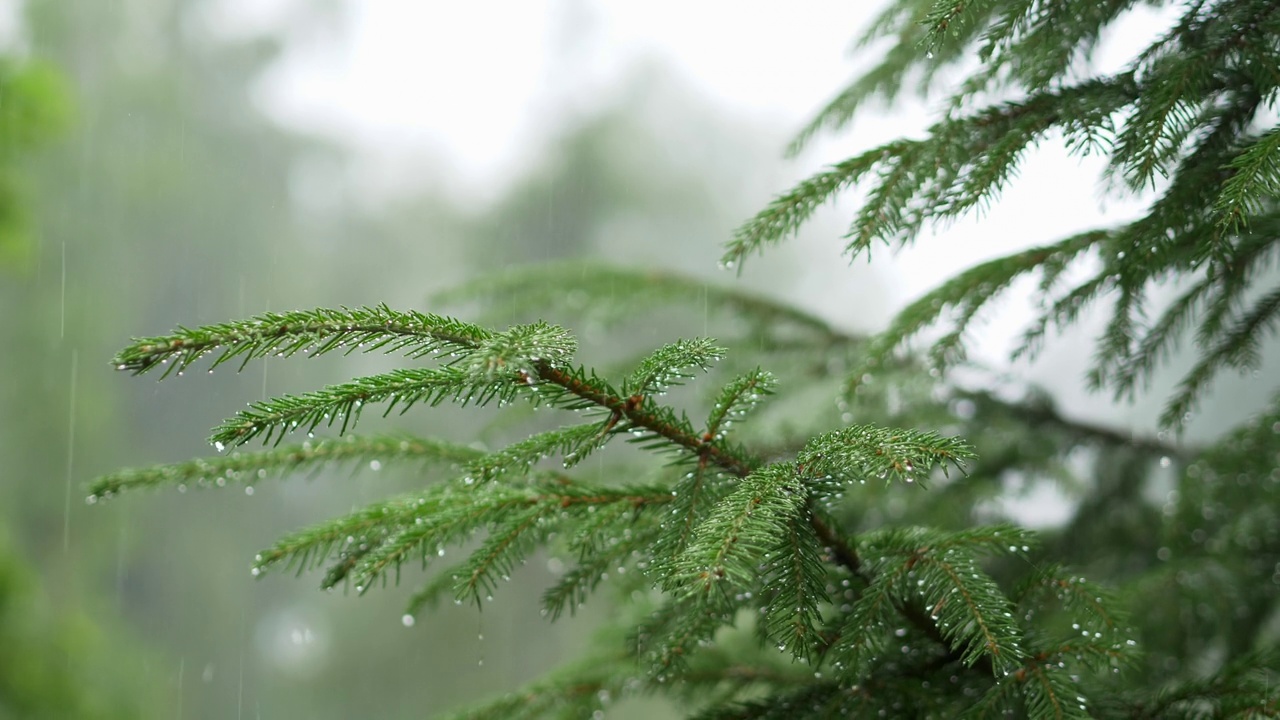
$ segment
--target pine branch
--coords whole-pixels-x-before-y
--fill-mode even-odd
[[[644,552],[656,544],[661,536],[661,528],[657,525],[646,525],[639,527],[629,526],[619,542],[606,544],[589,553],[584,552],[576,565],[568,570],[556,584],[546,590],[542,597],[544,612],[553,621],[558,619],[567,611],[572,615],[610,574],[632,561],[633,556]],[[607,531],[616,532],[616,527],[609,527]],[[615,518],[609,517],[611,523]]]
[[[477,482],[483,483],[505,476],[527,474],[538,461],[553,455],[561,455],[564,459],[564,467],[570,467],[583,459],[591,452],[605,444],[616,430],[605,424],[594,422],[585,424],[560,428],[534,435],[508,446],[497,452],[477,458],[466,466],[467,473]]]
[[[1139,91],[1128,75],[1122,75],[1034,93],[1025,100],[990,107],[968,116],[949,118],[931,127],[925,140],[891,142],[849,160],[798,185],[743,225],[726,247],[725,264],[742,262],[747,256],[796,233],[818,206],[870,173],[876,172],[878,181],[852,223],[847,250],[852,256],[868,250],[875,239],[902,246],[913,241],[927,219],[937,222],[961,216],[969,210],[993,199],[1000,191],[1024,150],[1053,128],[1061,127],[1071,138],[1107,130],[1113,114],[1134,101]]]
[[[235,358],[241,358],[240,370],[253,359],[271,356],[291,356],[303,351],[315,356],[334,351],[353,352],[405,352],[408,357],[419,357],[472,348],[493,335],[485,329],[450,318],[424,313],[394,311],[384,305],[371,308],[319,309],[286,313],[267,313],[245,320],[190,329],[181,327],[171,335],[136,339],[112,360],[117,369],[139,374],[164,366],[163,377],[182,372],[197,360],[209,354],[218,353],[209,370]]]
[[[1022,275],[1039,270],[1045,273],[1044,285],[1050,284],[1073,259],[1111,236],[1108,231],[1094,230],[1070,237],[1051,246],[1035,248],[984,263],[969,269],[919,299],[898,313],[889,327],[872,341],[862,359],[862,366],[849,375],[853,378],[859,378],[876,366],[887,362],[894,351],[941,317],[946,310],[953,309],[955,316],[951,332],[931,346],[930,355],[933,365],[941,369],[963,361],[965,354],[962,344],[964,333],[978,312]]]
[[[1051,600],[1071,617],[1073,634],[1084,633],[1087,638],[1091,633],[1094,639],[1123,644],[1120,649],[1136,647],[1136,643],[1125,636],[1132,630],[1128,627],[1128,618],[1116,608],[1122,607],[1113,592],[1102,586],[1070,573],[1055,564],[1036,568],[1013,596],[1024,619],[1029,622],[1037,615],[1045,611],[1044,604]]]
[[[716,504],[707,518],[697,526],[688,546],[677,563],[679,572],[668,581],[668,589],[695,594],[704,599],[726,594],[723,584],[738,590],[754,587],[758,570],[780,537],[788,536],[790,523],[803,513],[807,503],[808,489],[790,468],[783,465],[770,465],[752,473],[742,480],[726,498]]]
[[[635,316],[636,312],[661,312],[662,308],[675,305],[681,308],[700,307],[709,312],[745,318],[760,328],[778,328],[790,325],[821,336],[830,336],[831,330],[823,320],[790,305],[728,285],[710,282],[706,279],[654,268],[640,270],[574,261],[521,266],[490,273],[435,295],[431,301],[445,305],[482,301],[489,310],[486,315],[502,321],[533,309],[558,316],[582,316],[608,327]],[[616,301],[625,297],[625,305]]]
[[[427,514],[442,506],[446,499],[437,487],[421,493],[383,501],[338,518],[293,532],[281,538],[270,548],[255,555],[252,573],[256,578],[279,566],[286,570],[295,569],[299,574],[313,568],[321,566],[337,552],[340,563],[353,551],[364,554],[399,527],[413,522],[414,514],[420,512]],[[330,587],[343,579],[344,575],[327,578],[325,587]]]
[[[895,480],[909,483],[926,479],[936,466],[946,473],[953,467],[962,470],[964,461],[974,458],[972,450],[962,439],[942,437],[935,433],[867,425],[855,425],[820,435],[810,440],[795,459],[795,473],[820,480],[824,492],[849,483],[863,484],[869,479]]]
[[[792,691],[759,699],[713,708],[694,717],[694,720],[804,720],[808,718],[818,718],[848,716],[838,712],[843,709],[842,702],[848,694],[857,692],[844,689],[836,682],[818,682]]]
[[[984,659],[990,662],[997,676],[1016,667],[1025,655],[1020,643],[1022,633],[1013,617],[1013,606],[996,585],[976,564],[978,556],[989,554],[1021,554],[1030,549],[1031,535],[1007,525],[952,533],[918,528],[885,530],[864,538],[861,545],[871,582],[849,614],[840,635],[846,639],[839,650],[855,666],[861,666],[887,642],[883,632],[895,622],[897,606],[921,602],[928,608],[928,615],[949,646],[960,650],[960,660],[971,666]]]
[[[1219,342],[1201,357],[1194,367],[1184,376],[1175,394],[1166,406],[1161,416],[1161,423],[1167,427],[1177,427],[1183,424],[1212,379],[1220,368],[1225,365],[1244,370],[1256,367],[1260,361],[1260,344],[1263,331],[1274,331],[1275,324],[1280,318],[1280,288],[1275,288],[1263,297],[1246,313],[1228,328]]]
[[[1223,185],[1213,210],[1218,214],[1217,226],[1224,232],[1232,233],[1245,229],[1251,216],[1259,214],[1280,194],[1280,127],[1273,127],[1242,150],[1230,163],[1231,176]]]
[[[1179,682],[1163,689],[1152,702],[1133,703],[1130,708],[1130,717],[1140,720],[1163,718],[1191,718],[1206,717],[1205,711],[1216,717],[1262,718],[1273,717],[1280,711],[1280,702],[1275,695],[1277,657],[1273,649],[1247,654],[1232,661],[1209,678]]]
[[[672,499],[671,514],[668,527],[675,527],[675,532],[665,532],[657,541],[653,549],[653,556],[660,569],[664,569],[678,558],[686,550],[696,528],[714,506],[733,489],[733,484],[720,476],[716,468],[705,459],[700,458],[692,469],[684,474],[671,489]]]
[[[448,486],[438,493],[436,503],[425,503],[402,520],[402,527],[384,540],[355,566],[352,573],[358,592],[364,592],[389,571],[397,569],[416,551],[426,560],[424,548],[454,544],[481,529],[487,529],[489,537],[462,567],[456,591],[459,598],[477,601],[493,591],[495,578],[509,573],[512,564],[528,553],[539,539],[592,508],[619,503],[635,509],[671,501],[668,493],[652,488],[600,489],[556,484],[552,485],[512,486],[492,485],[484,493],[454,492]]]
[[[802,515],[788,519],[785,532],[765,556],[768,560],[760,585],[762,589],[764,614],[763,623],[765,637],[782,651],[811,664],[815,661],[820,642],[821,608],[831,603],[826,587],[827,573],[824,565],[825,557],[820,551],[821,539],[811,523]]]
[[[693,340],[681,340],[658,349],[641,361],[639,365],[623,386],[623,391],[628,394],[662,394],[670,387],[680,385],[686,380],[692,379],[696,375],[689,374],[688,370],[706,371],[717,361],[723,358],[726,352],[723,348],[716,347],[710,339],[698,338]]]
[[[350,436],[281,447],[254,453],[236,453],[226,456],[124,470],[97,478],[89,485],[89,502],[109,498],[125,490],[173,485],[184,491],[189,483],[202,487],[212,484],[220,487],[230,481],[251,485],[266,478],[283,476],[302,471],[316,471],[326,466],[348,462],[357,467],[368,466],[372,471],[394,463],[418,461],[458,466],[474,460],[484,453],[472,448],[432,438],[389,435],[385,436]]]
[[[300,395],[288,395],[254,403],[215,429],[210,441],[219,449],[241,445],[261,437],[265,444],[278,443],[291,431],[299,430],[310,433],[323,424],[330,427],[338,422],[341,434],[355,424],[366,404],[388,402],[384,417],[398,406],[402,415],[419,402],[434,406],[448,400],[463,404],[474,403],[480,406],[494,400],[509,402],[521,388],[508,382],[477,380],[468,372],[450,367],[403,369],[358,379]]]
[[[705,434],[714,439],[722,436],[734,422],[743,418],[767,397],[774,393],[777,381],[772,373],[757,368],[735,378],[723,387],[713,404],[705,426]]]
[[[882,147],[833,166],[828,170],[808,179],[774,200],[762,211],[736,231],[723,256],[722,263],[728,267],[738,266],[752,253],[762,252],[766,245],[776,244],[798,233],[800,228],[820,206],[830,201],[838,193],[853,185],[885,159],[896,157],[912,147],[911,143],[903,141]]]

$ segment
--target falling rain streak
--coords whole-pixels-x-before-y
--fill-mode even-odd
[[[69,385],[69,405],[68,436],[66,454],[66,459],[63,544],[65,551],[69,551],[70,543],[71,500],[73,479],[75,435],[75,424],[77,389],[78,349],[72,348]]]
[[[59,338],[61,339],[65,338],[66,295],[67,279],[66,241],[64,239],[61,244],[60,294],[60,313]]]

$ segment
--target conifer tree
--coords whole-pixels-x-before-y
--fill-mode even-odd
[[[819,206],[856,185],[867,192],[846,236],[850,255],[911,243],[920,232],[993,204],[1031,147],[1058,136],[1076,153],[1106,156],[1109,188],[1150,198],[1146,214],[1132,222],[1081,233],[967,269],[904,310],[884,333],[868,339],[848,336],[809,314],[725,284],[712,286],[677,275],[576,264],[513,268],[436,297],[432,309],[468,306],[482,321],[380,306],[275,313],[135,340],[114,359],[118,370],[169,377],[197,364],[244,366],[263,357],[372,352],[404,356],[404,368],[252,404],[214,429],[215,457],[114,473],[91,484],[90,503],[136,488],[257,482],[326,465],[404,464],[421,469],[421,489],[285,535],[253,560],[253,575],[323,569],[321,584],[361,593],[409,578],[420,584],[409,613],[424,612],[444,597],[482,605],[531,554],[551,553],[567,568],[542,597],[548,620],[572,614],[588,597],[609,596],[618,610],[589,656],[505,697],[459,712],[458,718],[585,717],[638,694],[672,698],[696,718],[957,717],[1275,717],[1278,708],[1275,618],[1280,607],[1279,402],[1200,449],[1172,441],[1220,371],[1256,368],[1280,310],[1280,292],[1270,277],[1280,152],[1271,106],[1280,83],[1280,4],[1256,0],[1192,0],[1178,5],[1175,23],[1114,75],[1089,75],[1082,64],[1134,2],[897,0],[873,24],[865,39],[894,38],[882,61],[838,94],[794,142],[845,126],[867,100],[932,88],[973,53],[980,59],[923,138],[897,140],[844,160],[782,194],[734,235],[724,261],[735,266],[795,233]],[[1097,305],[1109,313],[1087,381],[1123,400],[1140,392],[1181,341],[1193,343],[1196,360],[1165,406],[1165,435],[1147,438],[1064,419],[1046,396],[967,389],[945,372],[965,360],[966,330],[987,304],[1023,275],[1036,278],[1047,300],[1015,355],[1052,348],[1051,335]],[[533,405],[554,411],[559,424],[492,452],[433,438],[359,433],[361,416],[442,405]],[[535,319],[496,330],[482,319],[535,312],[563,323],[588,318],[605,332],[691,305],[730,320],[720,339],[675,339],[618,369],[592,368],[565,327]],[[1074,490],[1075,513],[1060,529],[1035,534],[1008,521],[998,499],[1014,490],[1051,482]],[[1162,503],[1148,499],[1159,472],[1176,473]],[[936,323],[946,330],[919,354],[910,341]],[[619,440],[637,445],[654,463],[615,452]],[[1151,299],[1161,282],[1180,292],[1165,306]],[[594,454],[608,471],[584,472],[580,463]],[[444,550],[461,546],[463,560],[445,560]],[[325,436],[295,443],[298,432]]]

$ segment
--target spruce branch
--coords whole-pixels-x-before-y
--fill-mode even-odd
[[[740,263],[749,255],[795,234],[816,208],[872,172],[878,180],[851,224],[847,252],[854,256],[868,250],[875,239],[902,246],[913,241],[927,220],[938,222],[960,216],[998,195],[1024,150],[1054,127],[1060,127],[1072,137],[1108,131],[1112,116],[1134,100],[1139,91],[1128,75],[1121,75],[1031,94],[1026,100],[993,106],[967,116],[948,118],[930,128],[924,140],[898,140],[861,154],[805,181],[777,199],[736,231],[733,240],[726,245],[724,263]]]
[[[895,480],[908,483],[926,480],[935,467],[947,474],[952,467],[963,471],[964,462],[975,457],[969,445],[959,438],[942,437],[936,433],[868,425],[855,425],[819,435],[810,440],[795,459],[795,472],[821,481],[819,485],[824,490],[852,483],[863,484],[869,479]]]
[[[412,521],[413,513],[424,510],[428,513],[442,504],[443,500],[438,491],[430,491],[380,502],[341,517],[295,531],[279,539],[269,548],[257,554],[251,572],[257,578],[278,567],[284,570],[295,569],[299,574],[322,565],[335,555],[339,555],[339,566],[354,553],[364,554],[397,528]],[[324,587],[331,587],[346,576],[332,574],[326,579]]]
[[[630,525],[618,542],[604,544],[590,553],[584,552],[575,566],[571,568],[552,586],[543,593],[542,602],[545,614],[553,621],[558,619],[567,611],[572,615],[610,574],[634,560],[635,556],[644,554],[661,539],[661,527],[657,524],[637,526]]]
[[[675,482],[671,490],[672,498],[670,517],[667,522],[667,528],[675,526],[675,532],[665,532],[657,541],[653,549],[653,555],[660,567],[674,562],[686,549],[698,524],[711,508],[733,490],[733,483],[720,476],[720,472],[705,458],[700,458],[691,469]]]
[[[934,434],[860,426],[822,435],[797,459],[807,477],[828,475],[865,481],[866,477],[915,477],[914,473],[926,473],[936,466],[958,466],[972,454],[961,440],[940,438]],[[792,465],[765,467],[765,474],[750,484],[738,484],[741,503],[718,503],[713,513],[719,512],[719,520],[708,528],[709,519],[695,530],[691,546],[678,565],[685,569],[684,578],[730,577],[741,582],[750,576],[749,562],[759,548],[746,541],[746,553],[736,550],[731,530],[747,526],[749,534],[772,527],[771,511],[785,515],[796,512],[804,505],[807,490],[796,482]],[[676,421],[670,411],[654,410],[652,402],[612,396],[589,383],[581,374],[574,375],[550,368],[539,368],[539,377],[576,396],[622,415],[636,428],[643,428],[740,478],[749,479],[760,463],[716,440],[708,440],[694,432],[687,421]],[[725,611],[717,610],[722,597],[710,594],[711,586],[704,582],[702,592],[695,593],[695,605],[684,613],[691,619],[671,632],[676,642],[665,646],[659,664],[665,666],[674,661],[679,652],[714,628]],[[808,522],[832,550],[830,555],[858,576],[864,571],[857,552],[815,513],[809,513]],[[754,518],[747,511],[756,505],[757,495],[747,495],[758,488],[762,515]]]
[[[608,299],[626,299],[622,307],[660,305],[671,301],[694,305],[703,303],[702,289],[709,287],[708,306],[766,326],[793,325],[813,335],[813,340],[801,339],[794,349],[811,354],[816,347],[865,346],[865,339],[840,331],[818,316],[730,288],[707,285],[703,279],[655,270],[640,271],[572,262],[544,266],[519,267],[481,278],[439,296],[452,301],[479,299],[489,293],[498,298],[495,315],[510,316],[509,308],[523,308],[548,303],[564,312],[596,312],[600,309],[621,307]],[[1063,417],[1047,406],[1028,407],[987,396],[993,410],[1067,430],[1071,436],[1087,442],[1134,444],[1168,456],[1181,455],[1185,450],[1148,438],[1134,437]],[[1050,327],[1067,325],[1093,300],[1113,284],[1106,272],[1060,299],[1027,333],[1026,345],[1017,352],[1032,355]],[[1048,251],[1060,245],[1070,247],[1073,237],[1052,246],[1045,246],[1046,256],[1036,270],[1041,273],[1041,290],[1047,295],[1071,262],[1067,252],[1059,256]],[[713,436],[717,434],[717,416],[729,406],[729,395],[742,389],[735,382],[753,383],[745,375],[726,385],[715,401],[706,427]],[[760,383],[769,390],[744,395],[744,400],[759,399],[772,392],[775,381],[770,373],[760,371]],[[860,385],[864,373],[850,373],[847,391]],[[871,348],[862,357],[882,355],[884,351]],[[895,333],[888,331],[877,337],[886,343]],[[1266,243],[1256,242],[1251,247],[1265,251]],[[1086,243],[1090,232],[1074,238]],[[545,392],[551,389],[544,384],[539,390]],[[592,378],[595,384],[604,383],[598,378]],[[1096,230],[1100,234],[1114,231]]]
[[[1233,233],[1245,228],[1251,216],[1259,214],[1280,195],[1280,127],[1273,127],[1243,149],[1229,164],[1232,174],[1222,187],[1214,208],[1218,216],[1217,225],[1224,232]]]
[[[733,422],[740,420],[765,399],[775,392],[777,381],[772,373],[756,368],[733,379],[724,386],[713,403],[711,411],[705,425],[705,435],[715,438],[720,436],[729,429]]]
[[[218,449],[242,445],[260,437],[267,444],[278,443],[291,431],[311,432],[321,425],[332,426],[337,422],[342,433],[357,422],[365,404],[387,402],[384,417],[398,406],[402,415],[421,401],[433,407],[448,399],[462,404],[484,404],[492,400],[509,401],[521,388],[509,382],[477,380],[468,372],[454,367],[404,369],[362,378],[299,395],[288,395],[257,402],[216,428],[210,440]]]
[[[471,349],[493,334],[482,328],[450,318],[410,311],[394,311],[383,304],[372,308],[318,309],[285,313],[266,313],[244,320],[192,329],[181,327],[170,335],[136,339],[112,359],[116,369],[141,374],[159,367],[165,368],[162,378],[183,371],[198,359],[218,352],[210,369],[236,358],[241,358],[240,370],[253,359],[275,356],[291,356],[304,351],[314,356],[334,351],[353,352],[405,352],[410,358]]]
[[[1280,288],[1275,288],[1261,298],[1226,330],[1219,342],[1206,352],[1180,382],[1177,391],[1167,404],[1161,416],[1161,423],[1168,427],[1177,427],[1184,423],[1187,416],[1196,405],[1211,380],[1224,365],[1241,370],[1247,370],[1256,367],[1260,361],[1260,344],[1264,332],[1273,332],[1275,324],[1280,318]]]
[[[689,370],[705,371],[725,356],[725,349],[715,346],[712,340],[703,337],[691,340],[682,340],[663,346],[642,360],[623,386],[623,391],[629,395],[663,394],[670,387],[679,385],[695,376]]]
[[[466,466],[466,471],[478,482],[487,482],[503,476],[527,474],[538,461],[553,455],[562,455],[564,467],[570,467],[583,459],[592,451],[604,445],[616,430],[598,422],[564,427],[536,434],[508,446],[499,451],[475,459]]]
[[[818,682],[782,694],[772,695],[762,699],[751,700],[713,708],[694,717],[695,720],[804,720],[811,718],[850,716],[845,713],[849,708],[844,706],[847,696],[858,693],[856,689],[849,690],[834,682]]]
[[[475,460],[484,453],[473,448],[437,439],[395,435],[377,436],[350,436],[279,447],[264,451],[190,460],[185,462],[122,470],[96,479],[89,486],[90,501],[109,498],[125,490],[171,486],[183,489],[190,483],[197,486],[224,485],[228,481],[252,484],[270,477],[287,475],[302,471],[317,471],[323,467],[345,463],[377,469],[385,465],[414,461],[445,464],[456,467]]]
[[[828,202],[838,193],[850,187],[884,160],[899,156],[912,147],[911,143],[903,141],[882,147],[833,166],[829,169],[804,181],[788,192],[775,199],[762,211],[736,231],[733,239],[727,246],[722,262],[729,267],[739,266],[752,253],[762,252],[765,246],[776,244],[796,234],[802,226],[820,206]]]
[[[1026,619],[1037,613],[1045,602],[1051,600],[1071,615],[1074,622],[1073,629],[1085,628],[1111,639],[1128,632],[1127,618],[1120,610],[1115,593],[1096,583],[1091,582],[1056,565],[1046,565],[1038,568],[1023,581],[1022,587],[1012,595]]]
[[[936,10],[945,13],[945,2],[892,2],[870,23],[854,47],[866,48],[887,36],[895,39],[894,43],[880,51],[881,61],[842,89],[795,137],[787,147],[787,156],[797,156],[821,131],[845,128],[860,109],[870,101],[890,102],[913,87],[921,95],[927,94],[943,69],[970,54],[971,45],[986,24],[986,19],[996,7],[985,0],[973,0],[961,9],[962,22],[949,22],[944,32],[935,32],[937,25],[929,20]]]
[[[823,563],[826,559],[821,551],[822,541],[812,523],[801,515],[787,519],[785,532],[766,555],[765,572],[760,580],[763,596],[763,627],[765,637],[782,651],[811,664],[817,659],[823,608],[831,602],[826,586],[828,574]]]
[[[927,49],[937,45],[948,35],[959,35],[963,29],[965,24],[983,20],[997,2],[993,0],[934,0],[924,20],[927,30],[923,44]]]
[[[583,316],[608,328],[641,312],[660,312],[662,308],[675,305],[682,308],[699,307],[709,312],[745,318],[760,328],[778,328],[790,326],[824,337],[832,336],[831,327],[821,319],[785,303],[729,285],[709,281],[705,278],[654,268],[638,270],[587,262],[573,261],[519,266],[491,273],[433,295],[431,301],[446,307],[483,300],[486,310],[485,316],[504,321],[531,308],[558,316]],[[616,302],[620,297],[627,300],[625,306]]]
[[[1026,653],[1021,645],[1022,632],[1013,618],[1013,606],[993,580],[978,568],[977,558],[991,554],[1021,555],[1029,550],[1033,540],[1027,532],[1010,526],[996,526],[951,533],[922,528],[891,529],[864,536],[859,545],[872,582],[856,602],[839,635],[847,639],[838,650],[856,666],[861,666],[887,642],[887,629],[894,624],[898,606],[920,603],[927,608],[928,617],[949,646],[960,650],[960,660],[970,667],[980,661],[989,662],[997,676],[1016,667]]]
[[[1155,720],[1159,718],[1185,718],[1204,717],[1207,710],[1211,716],[1257,719],[1273,717],[1280,711],[1280,702],[1275,693],[1277,678],[1277,656],[1273,648],[1249,653],[1235,659],[1210,677],[1173,683],[1161,690],[1153,700],[1134,702],[1129,707],[1129,716],[1138,720]]]
[[[365,592],[390,570],[396,570],[416,552],[426,561],[426,549],[454,544],[481,529],[487,529],[488,537],[463,565],[455,591],[458,598],[478,602],[493,591],[496,577],[508,574],[512,566],[528,553],[538,541],[574,517],[580,517],[596,507],[604,507],[617,503],[635,509],[670,502],[669,494],[654,488],[635,488],[605,489],[557,483],[525,486],[492,485],[481,492],[472,493],[447,487],[436,495],[441,499],[410,512],[400,530],[385,539],[355,566],[353,576],[358,592]]]
[[[481,341],[457,363],[468,370],[470,375],[478,380],[493,381],[516,377],[530,385],[537,367],[559,367],[568,363],[577,349],[576,339],[563,328],[543,322],[514,326],[505,332],[493,334]]]
[[[455,589],[463,572],[463,567],[461,563],[439,570],[432,578],[413,593],[405,606],[405,614],[410,617],[415,618],[428,609],[435,609],[445,596],[453,597],[456,604],[461,604],[462,600],[455,598]],[[443,548],[438,548],[436,556],[440,556],[441,551],[448,552]]]
[[[742,480],[729,495],[715,505],[709,516],[698,525],[681,557],[677,560],[678,574],[670,579],[668,588],[708,598],[725,594],[725,585],[737,589],[746,589],[754,586],[757,580],[757,571],[780,538],[787,537],[792,520],[804,512],[808,498],[808,489],[790,467],[780,464],[766,466],[752,473]]]
[[[1072,260],[1111,237],[1111,233],[1103,230],[1094,230],[1069,237],[1051,246],[1038,247],[986,262],[965,271],[919,299],[898,313],[888,328],[871,341],[861,360],[861,368],[850,373],[855,382],[874,367],[887,362],[894,351],[937,320],[948,310],[953,310],[952,331],[931,346],[930,357],[934,367],[945,368],[963,360],[965,356],[963,345],[964,333],[979,311],[1005,290],[1020,276],[1039,270],[1044,273],[1043,286],[1049,286]]]

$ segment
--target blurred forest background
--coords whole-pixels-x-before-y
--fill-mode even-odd
[[[6,477],[0,484],[0,717],[415,718],[515,686],[576,653],[592,630],[590,613],[552,626],[539,616],[537,598],[551,569],[529,565],[525,580],[483,609],[447,607],[407,628],[400,618],[410,586],[356,596],[317,593],[314,579],[251,581],[248,561],[282,532],[414,486],[414,478],[393,473],[336,474],[259,486],[254,493],[158,493],[90,512],[81,486],[91,477],[124,466],[181,460],[210,452],[207,430],[251,401],[382,369],[382,358],[358,356],[264,365],[160,386],[113,373],[106,362],[127,338],[272,310],[379,303],[426,310],[429,295],[483,272],[526,263],[585,258],[686,272],[791,300],[848,331],[874,329],[907,298],[896,280],[835,261],[842,226],[834,215],[736,280],[715,264],[732,229],[809,168],[785,163],[780,153],[793,126],[737,118],[681,81],[677,72],[658,60],[637,66],[603,98],[565,108],[498,191],[475,197],[455,186],[447,163],[422,156],[409,176],[369,183],[352,148],[335,139],[284,126],[263,109],[262,80],[288,47],[278,31],[226,32],[210,20],[213,0],[25,1],[4,18],[0,71],[0,442]],[[387,420],[383,426],[495,445],[520,436],[490,424],[492,414],[442,409]],[[611,359],[676,335],[716,334],[716,318],[695,310],[620,348],[560,317],[585,341],[580,357]],[[1224,387],[1191,434],[1212,435],[1223,406],[1237,418],[1255,403],[1244,380]],[[330,33],[344,21],[342,3],[298,3],[288,26]],[[1051,354],[1032,377],[1075,377],[1084,359]],[[1150,409],[1101,417],[1127,429],[1150,427]],[[1059,227],[974,250],[986,254],[1065,232]],[[1060,382],[1054,393],[1076,402],[1076,386]],[[562,64],[573,65],[572,43],[566,43]]]
[[[158,494],[93,512],[84,503],[84,481],[122,466],[174,461],[210,452],[207,429],[251,400],[318,385],[374,369],[379,357],[268,364],[240,377],[230,370],[161,387],[113,373],[106,362],[128,337],[272,310],[377,303],[423,308],[430,293],[504,265],[588,257],[683,270],[729,281],[716,265],[722,239],[785,181],[779,150],[789,127],[752,127],[726,117],[656,62],[635,69],[625,84],[590,108],[567,111],[496,198],[459,197],[448,167],[426,158],[388,194],[357,186],[352,151],[332,140],[281,127],[256,100],[260,80],[284,50],[284,39],[270,33],[226,33],[207,21],[214,3],[198,0],[88,3],[29,0],[8,19],[0,113],[5,168],[0,230],[1,457],[0,518],[0,718],[415,717],[509,688],[573,654],[591,633],[590,616],[550,626],[538,613],[539,583],[497,599],[481,613],[451,606],[407,629],[400,618],[410,586],[359,597],[316,592],[314,578],[252,582],[248,561],[281,532],[413,486],[412,477],[338,475],[260,487],[251,498],[239,493]],[[805,283],[804,246],[776,255],[753,282],[775,294],[806,295],[812,305],[847,271],[838,267],[820,283]],[[512,439],[479,435],[489,417],[443,409],[390,420],[386,425],[468,441]],[[289,22],[323,29],[342,20],[337,3],[305,3]],[[716,333],[701,313],[654,332]],[[867,271],[857,270],[870,314],[884,316]]]

